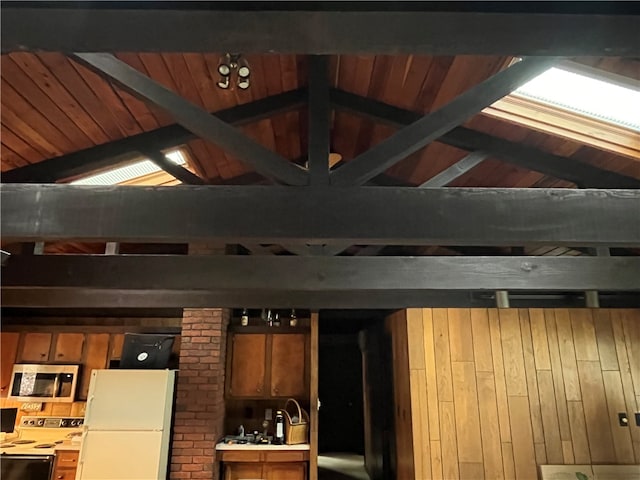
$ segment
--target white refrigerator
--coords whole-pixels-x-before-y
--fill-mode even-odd
[[[91,378],[84,423],[76,480],[151,480],[166,479],[175,377],[175,370],[93,370]]]

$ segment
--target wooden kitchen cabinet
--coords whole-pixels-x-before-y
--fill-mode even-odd
[[[235,397],[260,397],[265,395],[265,377],[266,367],[265,362],[266,344],[267,336],[263,334],[238,334],[232,336],[231,347],[231,370],[229,394]]]
[[[39,363],[43,363],[48,361],[52,339],[52,333],[27,333],[23,335],[22,344],[22,349],[18,358],[18,361],[24,363],[34,362]]]
[[[308,452],[291,452],[299,454],[290,460],[284,457],[279,461],[274,461],[265,456],[265,452],[231,452],[225,451],[222,457],[224,464],[224,480],[306,480],[308,465],[306,461],[308,458]]]
[[[260,480],[263,478],[262,473],[263,471],[262,464],[258,463],[229,463],[225,465],[225,473],[224,480]]]
[[[54,362],[75,363],[80,363],[82,360],[83,348],[85,339],[85,335],[82,333],[59,333],[57,336],[53,360]]]
[[[272,335],[271,350],[271,365],[270,388],[271,396],[276,397],[290,397],[299,398],[305,396],[307,392],[306,372],[305,365],[306,336],[303,334],[278,334]]]
[[[17,353],[19,337],[19,333],[13,332],[1,332],[0,337],[0,396],[4,398],[8,393],[11,380],[12,372]]]
[[[307,466],[303,463],[290,463],[288,464],[264,464],[263,473],[263,480],[306,480],[306,474]]]
[[[290,397],[298,398],[305,397],[308,391],[308,338],[307,334],[289,333],[285,334],[271,333],[240,333],[236,332],[230,336],[227,369],[228,373],[227,396],[235,398],[257,398]]]
[[[57,451],[56,456],[53,474],[51,478],[54,480],[75,480],[77,465],[78,464],[79,452],[70,450],[68,451],[62,450],[64,451]]]

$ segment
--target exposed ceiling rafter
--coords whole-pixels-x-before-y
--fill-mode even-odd
[[[76,152],[12,170],[2,173],[2,183],[52,183],[111,167],[123,162],[139,157],[141,151],[161,151],[179,146],[194,138],[195,134],[180,125],[174,124]],[[307,89],[298,89],[233,107],[210,114],[221,121],[237,126],[247,125],[278,114],[299,109],[307,103]]]
[[[552,57],[543,58],[527,58],[492,76],[463,93],[439,109],[424,116],[399,130],[391,136],[349,162],[331,174],[331,184],[339,186],[361,185],[389,168],[399,161],[442,136],[499,99],[505,96],[555,63],[556,59]]]
[[[309,172],[256,142],[227,123],[222,121],[179,95],[110,54],[102,53],[77,53],[72,56],[102,76],[115,82],[126,90],[145,101],[168,112],[177,122],[203,139],[213,142],[249,165],[260,174],[288,185],[307,185]]]
[[[504,161],[560,179],[564,179],[588,188],[640,188],[640,180],[621,174],[594,166],[568,157],[564,157],[464,127],[457,127],[437,139],[437,141],[468,151],[482,151]],[[385,124],[398,128],[411,124],[422,118],[422,114],[340,90],[331,89],[331,100],[335,108],[367,117],[376,122]]]

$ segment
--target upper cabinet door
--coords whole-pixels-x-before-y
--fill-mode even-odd
[[[5,398],[8,392],[11,381],[13,367],[16,359],[17,350],[19,338],[19,333],[15,332],[2,332],[0,335],[0,397]]]
[[[271,396],[280,397],[294,397],[298,399],[307,395],[306,368],[306,335],[302,334],[274,334],[272,339],[271,356],[271,375],[270,390]]]
[[[26,333],[23,338],[23,346],[18,360],[23,363],[35,362],[36,363],[43,363],[49,361],[49,354],[52,338],[52,333]]]
[[[53,361],[57,362],[76,363],[81,363],[85,337],[83,333],[60,333],[57,337]]]
[[[261,397],[265,396],[265,360],[267,334],[241,334],[232,336],[231,356],[231,379],[230,383],[229,394],[234,397]]]

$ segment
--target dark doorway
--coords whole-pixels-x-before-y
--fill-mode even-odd
[[[358,344],[358,338],[357,333],[331,333],[323,334],[321,326],[319,356],[319,398],[321,402],[321,407],[319,413],[319,452],[349,452],[364,455],[363,390],[362,377],[362,359]]]
[[[381,478],[385,469],[389,470],[389,450],[394,447],[388,441],[389,418],[393,419],[393,405],[385,398],[392,389],[392,378],[385,373],[391,366],[391,359],[384,354],[384,318],[389,312],[368,310],[364,311],[321,311],[319,319],[319,398],[320,402],[318,436],[320,458],[329,466],[334,465],[331,474],[342,473],[345,477],[334,477],[355,479],[366,478],[376,479]],[[377,368],[379,373],[372,374]]]

